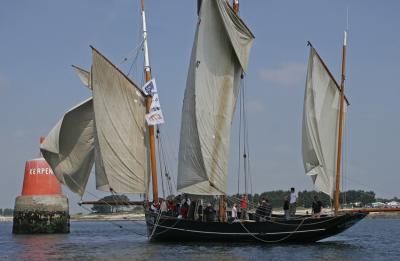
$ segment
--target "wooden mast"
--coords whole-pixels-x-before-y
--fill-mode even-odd
[[[339,120],[338,146],[337,161],[337,168],[336,179],[335,202],[335,214],[337,214],[339,209],[340,184],[341,164],[342,151],[343,129],[344,121],[343,123],[344,116],[344,112],[343,114],[344,108],[345,97],[344,93],[345,87],[344,83],[345,79],[346,63],[346,55],[347,37],[347,33],[345,30],[344,35],[344,40],[342,50],[342,67],[340,91],[340,97]]]
[[[158,203],[158,186],[156,166],[156,154],[155,145],[154,126],[148,125],[149,133],[150,154],[151,166],[152,183],[153,199],[154,203]],[[151,72],[150,67],[148,50],[147,35],[147,30],[145,13],[144,4],[144,0],[141,0],[142,14],[143,38],[144,40],[143,44],[144,54],[144,62],[145,78],[146,82],[151,81]],[[150,111],[152,100],[152,96],[148,95],[146,98],[146,105],[147,113],[151,112]]]

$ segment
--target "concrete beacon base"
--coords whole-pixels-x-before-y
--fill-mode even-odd
[[[16,198],[14,211],[13,224],[13,234],[28,234],[51,233],[69,233],[70,229],[70,220],[68,203],[68,199],[62,195],[43,195],[39,196],[20,196]]]

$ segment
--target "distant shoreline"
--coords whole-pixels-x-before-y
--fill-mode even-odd
[[[13,220],[13,216],[0,216],[0,223],[3,222],[12,222]]]
[[[135,220],[139,221],[141,220],[145,220],[145,214],[121,213],[117,214],[99,214],[77,215],[71,215],[70,219],[72,222],[93,221],[124,221]],[[400,219],[400,212],[374,212],[368,214],[367,218],[374,219],[379,219],[377,218],[386,219]],[[5,222],[12,222],[14,217],[10,216],[0,216],[0,223]],[[296,212],[299,214],[306,214],[306,210],[301,210]],[[281,211],[274,211],[274,214],[282,214]]]
[[[116,214],[98,214],[78,215],[71,215],[70,221],[117,221],[138,220],[144,220],[146,215],[142,214],[124,213],[118,213]]]

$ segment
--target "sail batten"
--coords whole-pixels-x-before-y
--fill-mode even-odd
[[[178,181],[178,190],[185,193],[208,195],[220,195],[226,193],[227,172],[229,151],[230,129],[240,85],[241,75],[247,67],[249,54],[254,36],[233,11],[225,0],[203,0],[200,9],[199,18],[192,50],[182,112],[181,134],[179,152]]]
[[[337,145],[339,121],[339,103],[340,89],[337,88],[337,84],[329,71],[314,48],[311,46],[310,51],[307,75],[306,87],[304,101],[302,140],[302,149],[303,161],[306,174],[311,176],[316,188],[332,197],[335,189],[337,151]]]

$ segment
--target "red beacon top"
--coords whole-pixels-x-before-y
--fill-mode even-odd
[[[61,195],[61,186],[48,163],[47,163],[43,157],[37,158],[26,161],[24,179],[22,191],[22,196],[59,195]],[[40,141],[41,145],[44,141],[44,138],[41,136]]]

